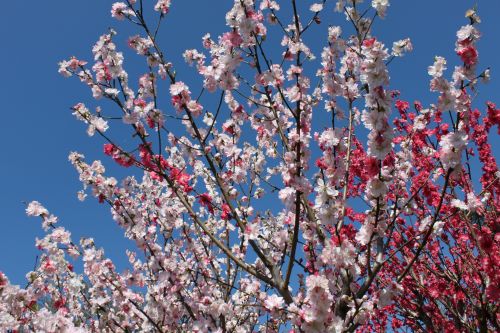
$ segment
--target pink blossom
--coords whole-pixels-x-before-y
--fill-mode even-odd
[[[111,13],[112,17],[113,17],[119,20],[123,20],[126,17],[131,16],[135,16],[135,12],[131,9],[130,9],[126,3],[122,2],[115,2],[112,6]]]
[[[157,11],[161,12],[162,14],[166,14],[168,13],[170,9],[171,1],[169,0],[158,0],[155,6],[154,5],[154,10]]]
[[[265,306],[267,310],[273,311],[273,310],[281,308],[283,305],[283,298],[275,294],[272,294],[267,297],[264,303]]]
[[[226,33],[223,35],[222,40],[228,43],[230,46],[235,47],[239,47],[243,40],[240,35],[235,31],[231,31],[233,32]]]
[[[103,162],[73,152],[68,156],[82,184],[77,198],[93,197],[109,209],[114,222],[129,242],[126,263],[115,264],[101,247],[102,239],[82,238],[78,243],[40,203],[33,201],[25,208],[28,215],[41,217],[44,235],[35,240],[40,258],[22,286],[15,286],[0,272],[0,331],[71,332],[123,331],[138,332],[249,332],[253,331],[334,332],[433,331],[460,332],[465,328],[495,331],[500,283],[498,219],[500,188],[500,172],[495,158],[493,126],[500,126],[500,111],[489,101],[486,110],[475,109],[475,97],[489,71],[476,72],[480,20],[474,8],[466,13],[469,24],[459,29],[454,47],[459,61],[450,78],[445,77],[447,61],[438,56],[427,70],[431,77],[430,88],[436,95],[411,105],[390,81],[391,62],[406,61],[401,56],[414,48],[408,38],[393,42],[391,52],[377,33],[389,6],[389,0],[373,0],[363,7],[362,1],[337,0],[334,8],[351,23],[343,28],[332,26],[323,37],[323,47],[317,48],[321,23],[329,3],[321,0],[307,5],[273,1],[233,0],[225,17],[227,28],[216,37],[205,33],[200,42],[202,50],[190,49],[183,53],[184,60],[199,76],[199,82],[186,83],[186,74],[161,47],[169,40],[161,37],[164,16],[173,9],[169,0],[160,0],[148,5],[132,0],[112,4],[112,16],[134,26],[134,36],[125,37],[136,59],[127,66],[143,63],[128,74],[114,29],[99,37],[93,48],[93,65],[73,57],[60,63],[58,71],[65,77],[75,76],[98,100],[94,109],[77,102],[70,112],[85,124],[87,133],[102,139],[103,153],[128,171],[115,178],[111,174],[117,166],[106,169]],[[317,60],[309,44],[311,40],[321,55]]]
[[[48,211],[37,201],[33,201],[29,203],[26,209],[26,214],[29,216],[41,216],[48,215]]]

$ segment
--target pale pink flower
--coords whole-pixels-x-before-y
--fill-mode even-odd
[[[277,294],[272,294],[267,297],[264,303],[265,306],[268,310],[273,311],[273,310],[281,308],[283,305],[284,301],[282,297],[275,295]]]
[[[29,216],[43,216],[48,215],[48,210],[41,205],[38,201],[33,201],[29,203],[27,208],[26,209],[26,214]]]
[[[439,152],[441,161],[445,170],[455,167],[461,163],[461,155],[465,147],[466,149],[468,136],[464,131],[458,131],[449,133],[441,138],[440,144],[441,148]]]
[[[367,185],[367,195],[368,195],[374,198],[378,198],[386,194],[388,190],[386,183],[378,178],[374,178],[370,180],[369,181]]]
[[[435,60],[433,65],[428,67],[428,74],[433,77],[436,78],[441,77],[446,69],[446,59],[442,57],[436,55]]]
[[[123,20],[125,17],[130,16],[135,16],[135,12],[131,9],[130,9],[126,3],[122,2],[115,2],[112,6],[111,13],[112,17],[113,17],[119,20]]]
[[[406,38],[407,39],[400,40],[393,43],[392,51],[392,55],[400,57],[404,55],[404,53],[410,52],[413,50],[413,46],[410,39]]]
[[[384,18],[386,13],[387,7],[391,6],[390,5],[388,0],[372,0],[372,7],[377,11],[378,15],[382,18]]]
[[[161,12],[162,14],[166,14],[169,12],[170,4],[171,6],[171,1],[169,0],[158,0],[155,6],[154,5],[154,10],[157,11]]]
[[[465,25],[460,28],[457,32],[457,38],[458,42],[461,42],[470,39],[472,40],[477,39],[481,36],[478,30],[472,25]]]
[[[185,83],[179,81],[174,84],[173,83],[170,87],[170,92],[172,96],[177,95],[183,93],[181,92],[189,91],[189,90],[188,86],[184,84]]]
[[[316,12],[320,12],[323,8],[323,4],[321,3],[315,3],[311,5],[309,9],[311,10],[309,11]]]

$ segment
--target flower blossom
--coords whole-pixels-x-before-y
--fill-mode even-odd
[[[435,57],[434,65],[428,67],[428,74],[434,78],[441,77],[446,69],[446,62],[445,58],[439,56]]]
[[[29,203],[26,209],[26,214],[29,216],[43,216],[48,215],[48,210],[41,205],[38,201],[33,201]]]
[[[135,16],[135,13],[133,9],[129,8],[127,4],[123,2],[115,2],[112,6],[111,13],[112,17],[113,17],[119,20],[123,20],[125,18],[129,16]]]
[[[449,133],[441,138],[440,144],[441,148],[439,152],[440,159],[442,163],[445,170],[458,166],[461,162],[461,155],[467,144],[468,135],[463,131],[458,131]]]
[[[154,10],[157,11],[161,12],[162,14],[166,14],[169,12],[170,4],[171,6],[171,1],[169,0],[158,0],[154,7]]]
[[[386,13],[387,7],[390,7],[389,0],[372,0],[372,4],[371,2],[372,7],[376,10],[378,15],[382,18],[384,18]]]

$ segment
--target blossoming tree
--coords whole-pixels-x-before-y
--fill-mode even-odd
[[[129,0],[112,4],[111,14],[115,19],[129,21],[138,29],[127,43],[144,61],[143,76],[130,79],[113,30],[101,36],[93,48],[94,59],[90,63],[73,57],[60,63],[59,73],[77,78],[91,89],[94,99],[112,102],[94,110],[79,102],[72,109],[77,119],[86,123],[88,135],[100,135],[104,142],[104,154],[124,168],[136,168],[135,175],[119,180],[107,175],[100,161],[88,162],[80,153],[71,153],[69,158],[79,174],[84,189],[78,195],[83,200],[88,193],[111,208],[112,217],[136,245],[135,251],[127,251],[129,269],[121,272],[90,237],[74,243],[68,231],[57,225],[57,218],[35,200],[26,207],[28,215],[41,217],[46,236],[36,242],[43,254],[24,288],[10,284],[6,276],[0,272],[0,330],[11,332],[339,332],[367,331],[474,332],[499,331],[500,261],[499,245],[500,175],[488,139],[492,127],[500,125],[500,110],[490,102],[483,113],[472,106],[475,90],[490,77],[488,69],[478,67],[479,17],[474,9],[466,12],[468,23],[458,30],[455,48],[459,64],[448,79],[446,59],[438,56],[428,69],[431,91],[436,92],[436,104],[407,103],[389,85],[388,64],[413,48],[409,39],[394,42],[391,52],[371,31],[373,24],[386,15],[389,0],[340,0],[332,5],[350,22],[350,30],[329,26],[319,60],[308,46],[308,34],[330,11],[326,0],[312,4],[307,12],[296,1],[236,0],[226,16],[227,32],[214,39],[208,34],[202,39],[203,50],[185,50],[184,57],[201,77],[200,91],[194,93],[162,51],[158,38],[160,23],[170,16],[170,0],[149,1]],[[106,131],[112,124],[126,126],[136,143],[125,145]],[[266,36],[272,32],[282,36],[279,55],[270,55]],[[83,261],[83,272],[74,269],[75,260]]]

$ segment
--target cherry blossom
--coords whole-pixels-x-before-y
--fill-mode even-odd
[[[84,124],[88,135],[101,138],[103,162],[89,160],[77,151],[68,155],[83,187],[76,195],[81,201],[90,196],[106,207],[132,246],[125,253],[128,263],[120,270],[91,237],[75,242],[59,220],[37,201],[27,204],[26,214],[40,219],[45,234],[34,243],[41,254],[24,287],[13,285],[0,271],[0,330],[10,332],[364,332],[434,332],[497,331],[500,280],[498,223],[500,174],[491,146],[500,132],[500,111],[493,102],[475,106],[475,94],[491,74],[479,61],[479,16],[475,9],[467,11],[468,24],[457,30],[454,59],[437,56],[429,67],[431,102],[405,101],[406,92],[399,92],[390,79],[391,63],[414,49],[408,37],[385,46],[385,37],[376,36],[373,26],[388,14],[389,0],[319,2],[235,0],[225,16],[226,29],[219,36],[203,35],[200,49],[189,48],[181,56],[201,80],[193,83],[161,47],[160,26],[166,14],[176,15],[170,0],[140,3],[132,0],[111,4],[111,17],[130,23],[135,30],[125,37],[111,29],[97,39],[90,62],[73,57],[58,63],[62,77],[75,77],[88,87],[95,100],[73,105],[72,114]],[[144,65],[129,74],[120,39]],[[320,29],[333,8],[348,24]],[[129,176],[115,178],[112,174],[115,167],[128,167]],[[323,48],[315,49],[311,40],[323,40]]]

